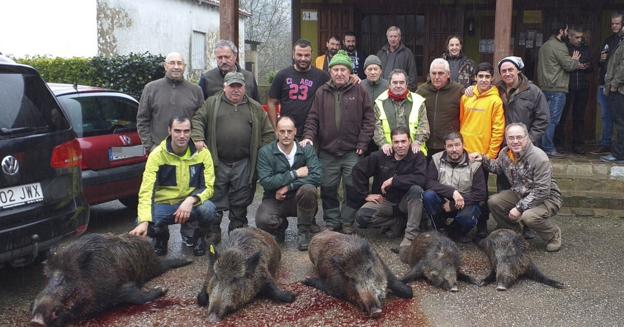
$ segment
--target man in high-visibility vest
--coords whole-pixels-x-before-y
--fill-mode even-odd
[[[408,79],[407,74],[404,70],[398,69],[394,69],[390,75],[389,89],[381,94],[375,101],[374,109],[377,119],[373,139],[382,151],[388,156],[392,154],[391,137],[391,130],[397,127],[406,127],[409,131],[409,136],[412,141],[411,148],[414,153],[421,151],[426,157],[427,151],[425,143],[428,139],[430,133],[425,104],[425,98],[415,93],[408,90]]]

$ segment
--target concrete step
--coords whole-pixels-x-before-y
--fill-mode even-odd
[[[562,193],[565,211],[563,213],[580,216],[601,216],[624,217],[624,165],[618,165],[601,162],[598,156],[570,156],[565,158],[552,160],[554,174]],[[496,178],[491,174],[488,187],[491,194],[496,193]]]

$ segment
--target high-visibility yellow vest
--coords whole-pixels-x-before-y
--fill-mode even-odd
[[[417,139],[415,139],[419,121],[419,109],[425,101],[425,98],[413,92],[408,92],[407,100],[412,102],[412,106],[408,120],[408,128],[410,132],[410,136],[413,142]],[[379,117],[384,132],[384,136],[388,144],[392,144],[391,137],[391,129],[382,103],[389,98],[388,94],[389,90],[386,90],[376,98],[375,103],[379,110]],[[427,149],[426,144],[422,143],[420,147],[422,153],[426,156],[427,154]]]

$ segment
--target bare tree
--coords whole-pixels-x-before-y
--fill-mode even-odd
[[[291,62],[291,51],[290,47],[291,33],[291,16],[290,1],[276,0],[241,0],[240,6],[253,14],[245,23],[245,35],[247,39],[259,42],[258,49],[258,83],[262,85],[269,84],[269,76],[271,76],[277,71],[288,66]]]

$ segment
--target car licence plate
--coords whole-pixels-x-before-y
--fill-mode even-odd
[[[145,149],[143,145],[135,145],[137,146],[117,147],[111,147],[109,151],[109,161],[113,161],[131,158],[136,157],[140,157],[145,155]]]
[[[0,209],[8,208],[43,201],[44,197],[40,183],[34,183],[0,189]]]

